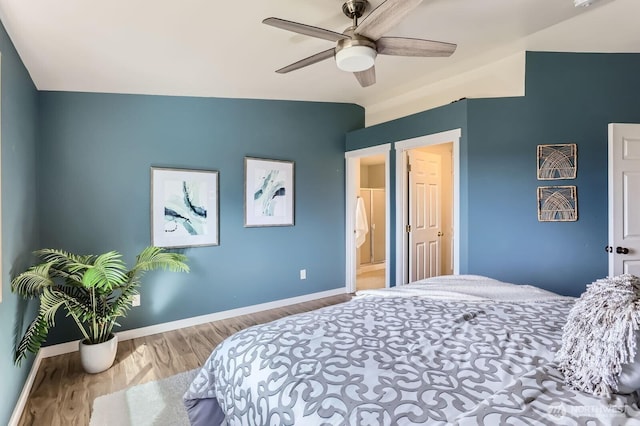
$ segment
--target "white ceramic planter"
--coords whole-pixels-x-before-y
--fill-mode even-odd
[[[109,369],[113,364],[115,359],[117,348],[118,339],[116,335],[113,335],[111,339],[106,342],[97,344],[87,344],[83,341],[80,341],[79,348],[81,363],[84,370],[88,373],[95,374]]]

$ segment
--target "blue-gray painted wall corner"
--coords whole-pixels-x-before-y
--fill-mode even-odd
[[[17,334],[21,334],[33,314],[35,303],[28,303],[10,292],[10,279],[31,261],[30,252],[37,247],[38,237],[36,217],[39,204],[35,195],[36,187],[37,91],[3,26],[0,29],[1,75],[1,133],[2,165],[1,169],[2,223],[2,275],[0,279],[2,290],[2,301],[0,305],[0,380],[2,398],[0,398],[0,425],[8,423],[33,361],[29,358],[20,368],[13,365],[13,352]]]

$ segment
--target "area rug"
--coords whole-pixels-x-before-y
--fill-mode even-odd
[[[188,426],[189,422],[183,404],[182,398],[189,385],[199,370],[195,369],[163,379],[135,386],[113,393],[101,396],[94,400],[90,426]]]

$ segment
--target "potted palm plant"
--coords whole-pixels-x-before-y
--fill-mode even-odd
[[[34,252],[43,261],[14,278],[11,284],[12,291],[25,298],[40,298],[40,303],[37,315],[26,330],[15,352],[15,361],[18,365],[29,352],[36,354],[47,338],[50,328],[54,326],[55,313],[62,307],[74,320],[85,339],[80,342],[80,354],[83,367],[88,373],[96,373],[110,368],[114,360],[117,347],[117,338],[112,331],[118,318],[125,316],[132,305],[133,298],[138,292],[141,277],[147,271],[159,269],[188,272],[189,268],[186,264],[186,255],[167,252],[161,248],[151,246],[144,249],[137,257],[134,267],[128,270],[120,253],[113,251],[98,255],[78,255],[54,249],[45,249]]]

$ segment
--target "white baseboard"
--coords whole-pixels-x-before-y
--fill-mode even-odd
[[[239,308],[209,314],[160,324],[125,331],[117,333],[119,341],[127,340],[175,330],[238,316],[250,314],[291,305],[343,294],[347,292],[345,287],[331,290],[285,299]],[[8,426],[17,426],[25,406],[42,359],[76,351],[79,347],[79,340],[73,341],[41,348],[36,356],[30,372],[11,417]]]
[[[223,311],[205,315],[150,326],[136,329],[128,330],[118,333],[118,340],[127,340],[137,338],[202,324],[243,315],[251,314],[263,311],[306,302],[322,298],[334,296],[347,293],[345,288],[340,288],[332,290],[321,292],[255,305]]]
[[[30,371],[17,402],[14,408],[12,415],[9,420],[8,426],[17,426],[19,422],[35,379],[38,370],[42,360],[44,357],[38,352],[31,367]]]

